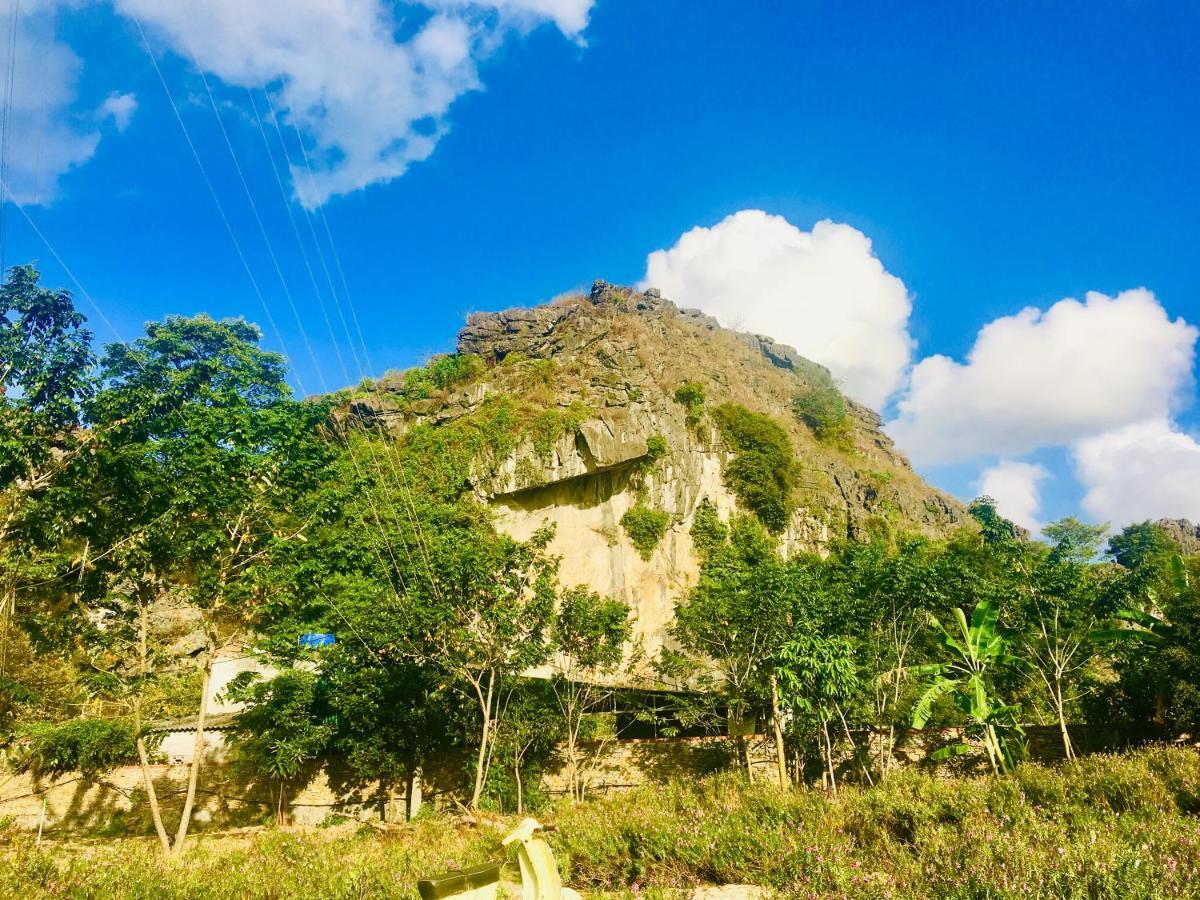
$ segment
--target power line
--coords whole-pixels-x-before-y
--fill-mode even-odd
[[[190,150],[221,219],[273,332],[283,351],[285,358],[289,358],[284,340],[233,229],[231,224],[184,120],[167,84],[160,66],[151,49],[140,19],[131,13],[133,19],[139,31],[144,47]],[[297,371],[297,382],[304,394],[302,381]]]
[[[0,178],[5,184],[5,194],[10,199],[16,200],[7,186],[9,179],[9,153],[13,123],[12,118],[19,23],[19,0],[12,0],[11,13],[9,26],[8,69],[3,111],[0,121]],[[0,279],[2,279],[5,269],[7,242],[7,218],[5,197],[0,195]]]
[[[270,312],[269,306],[256,280],[212,182],[208,175],[197,147],[167,85],[160,67],[150,48],[140,21],[135,17],[144,47],[153,65],[193,156],[254,289],[281,346],[288,357],[286,346]],[[280,267],[235,149],[222,120],[206,77],[201,69],[200,73],[229,151],[269,252],[299,328],[308,347],[320,380],[325,383],[324,375],[319,362],[316,358],[302,320],[295,305],[287,280]],[[393,569],[399,576],[399,568],[381,519],[368,493],[368,498],[377,526],[393,560]],[[362,476],[352,449],[347,440],[346,444],[358,477]],[[303,382],[298,372],[297,381],[303,393]],[[193,63],[200,69],[198,62],[193,53]],[[389,570],[385,562],[380,559],[384,569]]]

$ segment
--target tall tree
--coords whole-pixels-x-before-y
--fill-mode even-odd
[[[597,759],[584,760],[580,742],[587,713],[614,693],[613,680],[624,660],[626,645],[632,637],[632,610],[626,602],[600,595],[579,585],[562,593],[552,627],[553,664],[554,674],[552,685],[564,723],[569,786],[573,797],[578,800],[584,799],[591,769]]]
[[[90,436],[79,427],[81,406],[93,390],[91,338],[83,317],[74,307],[70,292],[41,287],[39,273],[31,265],[12,268],[0,291],[0,691],[7,691],[10,634],[16,609],[17,587],[39,551],[59,542],[65,522],[55,502],[43,502],[75,460]]]
[[[123,547],[137,547],[137,571],[124,573],[154,585],[175,585],[199,612],[204,639],[197,664],[202,674],[194,753],[182,813],[170,851],[178,856],[185,846],[204,756],[207,704],[213,664],[218,653],[240,640],[270,591],[272,554],[283,544],[302,537],[309,523],[295,515],[292,500],[304,491],[324,462],[325,452],[315,435],[326,414],[322,406],[292,401],[282,357],[259,348],[260,331],[248,322],[175,317],[148,325],[145,336],[130,344],[110,344],[100,364],[102,385],[87,405],[88,420],[103,432],[91,460],[97,503],[91,528]]]
[[[1023,593],[1020,614],[1024,620],[1023,639],[1024,654],[1044,687],[1059,727],[1066,759],[1075,759],[1075,750],[1067,723],[1067,711],[1078,702],[1081,678],[1093,663],[1098,647],[1094,636],[1101,623],[1115,611],[1112,607],[1111,575],[1107,570],[1089,563],[1097,553],[1107,526],[1088,526],[1071,518],[1045,526],[1044,534],[1054,542],[1048,553],[1032,548],[1028,552],[1030,575],[1027,590]]]
[[[755,713],[771,701],[771,661],[791,631],[799,597],[809,585],[805,580],[806,570],[780,560],[774,541],[756,520],[743,516],[735,518],[727,530],[705,517],[697,519],[700,544],[706,547],[698,583],[686,599],[677,605],[671,632],[681,650],[664,652],[658,662],[660,674],[690,694],[702,696],[708,713],[718,718],[733,739],[740,763],[752,771],[745,731]]]

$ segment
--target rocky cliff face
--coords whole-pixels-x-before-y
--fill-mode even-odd
[[[724,519],[739,511],[739,500],[727,484],[726,469],[736,454],[708,412],[727,401],[768,416],[786,431],[797,461],[792,514],[779,535],[782,553],[816,550],[841,537],[863,538],[876,528],[942,534],[967,520],[962,505],[921,481],[881,429],[878,415],[847,400],[843,432],[836,446],[819,439],[795,414],[796,396],[831,381],[826,370],[767,337],[728,330],[703,313],[679,309],[653,291],[642,293],[597,282],[588,296],[571,296],[537,308],[473,314],[458,338],[458,352],[480,357],[487,367],[468,384],[418,399],[404,399],[399,380],[384,381],[392,392],[356,401],[357,414],[383,419],[398,436],[418,422],[442,426],[470,414],[495,395],[524,398],[543,410],[559,411],[560,429],[528,433],[503,458],[483,460],[471,469],[470,488],[496,512],[498,526],[523,539],[547,522],[557,525],[551,550],[562,557],[561,580],[625,599],[637,610],[638,628],[651,651],[661,644],[675,604],[695,581],[699,568],[690,533],[697,508],[707,500]],[[650,547],[637,547],[621,520],[635,506],[665,518],[665,533]],[[700,385],[705,398],[703,408],[686,406],[675,398],[683,384]]]
[[[1200,553],[1200,526],[1186,519],[1159,519],[1156,524],[1163,528],[1178,545],[1182,554],[1188,556]]]

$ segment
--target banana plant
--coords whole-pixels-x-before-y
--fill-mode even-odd
[[[987,684],[989,672],[1022,665],[1022,661],[1010,652],[1010,642],[997,628],[998,610],[986,601],[977,605],[969,621],[961,608],[954,609],[954,628],[948,628],[931,615],[931,623],[937,630],[938,641],[948,658],[944,661],[913,667],[912,672],[930,679],[913,712],[912,723],[915,728],[923,728],[930,719],[935,702],[943,696],[953,695],[955,704],[968,718],[967,732],[980,740],[994,773],[1009,772],[1023,755],[1024,733],[1018,721],[1019,704],[1006,704],[992,693]],[[959,742],[933,753],[934,760],[967,754],[970,749],[967,744]]]

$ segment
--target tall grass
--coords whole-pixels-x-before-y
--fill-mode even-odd
[[[789,791],[730,775],[656,785],[554,810],[557,831],[550,836],[569,883],[584,891],[663,897],[663,890],[712,883],[752,883],[774,887],[785,897],[950,898],[1151,898],[1200,897],[1200,753],[1177,749],[1154,749],[1123,756],[1092,756],[1056,769],[1027,764],[1011,776],[949,779],[901,771],[873,789],[845,789],[836,799],[816,790]],[[12,837],[0,860],[0,897],[175,898],[322,898],[415,897],[415,879],[447,867],[503,857],[498,830],[475,831],[435,816],[381,835],[369,827],[355,832],[270,832],[200,839],[182,864],[160,863],[150,842],[142,839],[48,845],[37,851],[27,836]]]

